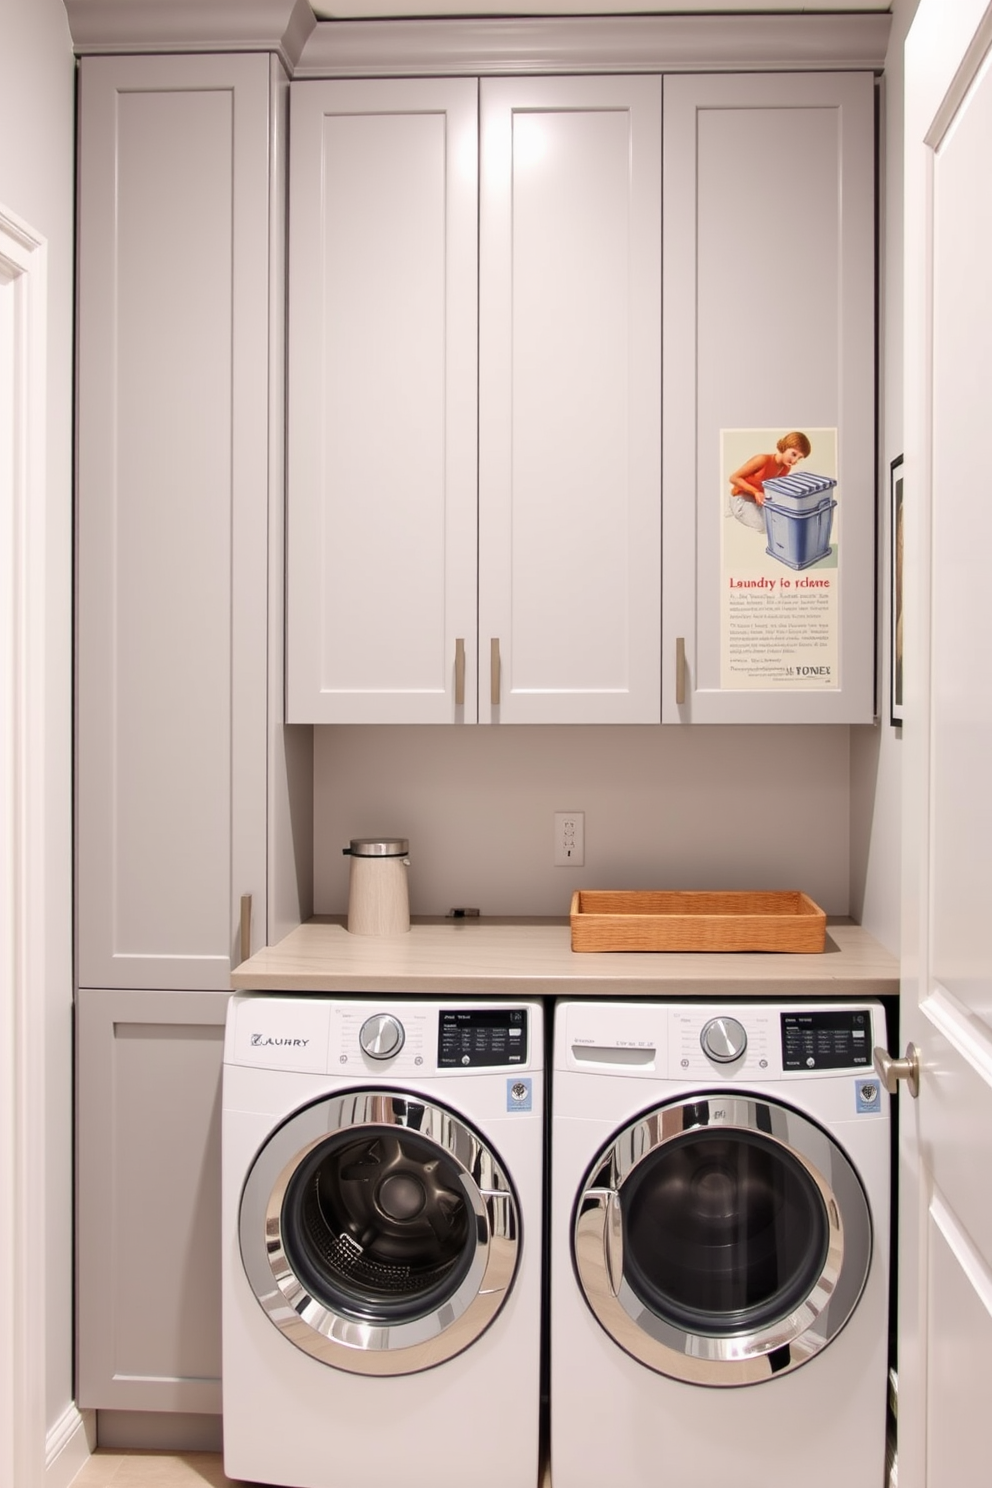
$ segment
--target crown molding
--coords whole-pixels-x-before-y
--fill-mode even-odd
[[[786,15],[675,15],[393,20],[389,21],[317,21],[292,72],[296,78],[389,75],[528,75],[562,73],[807,70],[882,70],[892,21],[889,13],[802,14]]]
[[[535,16],[316,21],[309,0],[64,0],[76,54],[272,51],[280,55],[292,78],[321,77],[654,72],[883,69],[892,16],[884,12],[773,14]]]
[[[308,0],[188,0],[63,0],[75,53],[79,55],[93,54],[270,51],[278,53],[291,73],[317,23]]]

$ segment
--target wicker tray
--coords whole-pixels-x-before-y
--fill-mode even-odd
[[[573,893],[570,910],[571,948],[577,952],[652,951],[750,951],[820,953],[825,948],[826,914],[804,893],[797,891],[614,891],[578,890]]]

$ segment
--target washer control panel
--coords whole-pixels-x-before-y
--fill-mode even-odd
[[[495,1077],[506,1070],[530,1070],[543,1068],[543,1014],[539,1004],[502,1001],[431,1001],[421,998],[373,998],[270,995],[239,992],[229,1002],[225,1036],[225,1064],[362,1078],[412,1080],[439,1075],[454,1077],[492,1071]]]
[[[789,1011],[781,1014],[782,1063],[784,1072],[860,1068],[871,1066],[873,1056],[871,1014],[864,1007],[838,1010]]]
[[[526,1064],[527,1059],[528,1034],[527,1011],[521,1008],[499,1009],[453,1009],[440,1009],[438,1021],[438,1068],[510,1066]]]

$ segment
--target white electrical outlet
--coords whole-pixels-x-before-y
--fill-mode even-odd
[[[554,865],[559,866],[579,867],[584,865],[584,812],[554,812]]]

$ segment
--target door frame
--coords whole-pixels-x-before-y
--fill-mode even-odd
[[[933,1342],[929,1327],[931,1238],[935,1230],[947,1243],[963,1273],[988,1297],[987,1265],[933,1185],[933,1139],[920,1129],[928,1106],[940,1099],[950,1117],[950,1089],[963,1068],[989,1070],[988,1033],[972,1029],[968,1013],[931,978],[931,867],[933,804],[931,793],[932,711],[931,649],[933,610],[933,405],[931,376],[934,333],[933,228],[936,154],[992,46],[992,4],[987,0],[959,0],[950,8],[936,0],[921,0],[905,48],[904,304],[904,468],[912,497],[905,507],[905,646],[902,803],[901,1043],[914,1042],[921,1057],[919,1105],[901,1085],[899,1134],[898,1451],[901,1488],[924,1488],[929,1478],[928,1380]]]
[[[46,846],[46,432],[47,242],[27,224],[0,206],[0,419],[9,455],[0,466],[0,658],[0,813],[10,823],[0,863],[0,925],[5,949],[0,966],[0,1086],[7,1092],[0,1108],[0,1203],[12,1220],[0,1233],[0,1284],[10,1305],[0,1353],[0,1480],[32,1488],[41,1483],[46,1469],[45,1226],[46,1123],[45,1069],[49,855]]]

